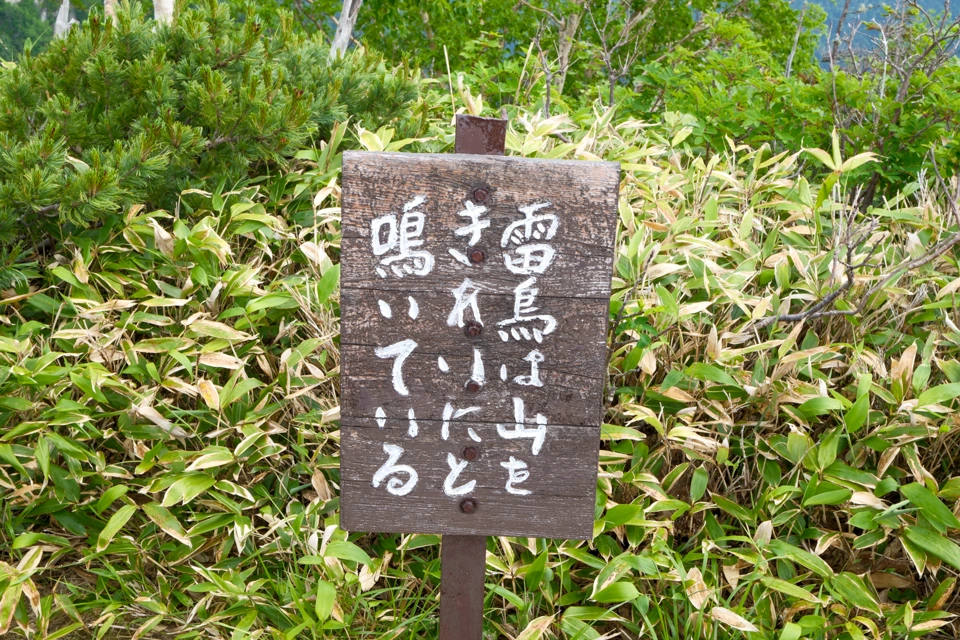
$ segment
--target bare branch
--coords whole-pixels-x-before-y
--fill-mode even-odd
[[[786,61],[785,76],[788,80],[791,75],[792,65],[797,49],[799,41],[803,28],[803,23],[807,6],[805,3],[799,15],[799,16],[791,50]]]
[[[825,317],[845,315],[857,315],[863,313],[875,295],[896,279],[908,272],[921,268],[945,254],[954,247],[960,245],[960,182],[954,193],[950,193],[937,167],[934,158],[934,166],[939,186],[944,191],[947,203],[958,225],[958,231],[949,234],[917,258],[898,265],[889,271],[862,296],[855,308],[843,310],[832,309],[833,304],[846,292],[852,288],[856,270],[868,266],[879,247],[879,242],[869,249],[866,257],[858,262],[852,260],[855,252],[876,227],[876,221],[867,226],[852,230],[848,221],[847,230],[841,243],[846,252],[846,259],[842,262],[845,268],[845,280],[840,286],[807,309],[798,313],[777,315],[764,318],[756,322],[755,327],[759,329],[780,322],[793,323]],[[854,212],[859,208],[855,201],[851,205],[851,219]]]

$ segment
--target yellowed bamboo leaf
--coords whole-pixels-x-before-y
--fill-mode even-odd
[[[220,322],[208,320],[196,320],[190,324],[189,329],[192,333],[202,336],[233,341],[244,341],[251,340],[253,336],[235,329],[226,324]]]
[[[542,616],[535,619],[530,622],[520,635],[516,636],[516,640],[540,640],[545,632],[552,625],[554,618],[553,614],[548,616]]]
[[[164,254],[170,257],[174,257],[174,241],[173,236],[159,225],[152,217],[150,221],[153,230],[155,246]]]
[[[218,392],[214,384],[210,381],[206,379],[202,379],[197,381],[197,384],[200,394],[207,406],[215,411],[219,411],[220,407],[220,401]]]
[[[175,437],[181,438],[188,436],[185,431],[164,417],[153,407],[148,404],[145,401],[133,407],[133,413],[139,417],[144,418],[163,430]]]
[[[234,370],[241,368],[244,362],[233,356],[218,352],[212,352],[200,355],[199,359],[199,363],[205,365],[213,367]]]
[[[334,495],[326,478],[321,469],[318,468],[314,470],[311,479],[311,483],[318,496],[319,499],[325,501],[332,499]]]
[[[882,509],[886,508],[886,504],[882,499],[878,498],[871,492],[859,491],[853,493],[850,499],[851,504],[870,506]]]

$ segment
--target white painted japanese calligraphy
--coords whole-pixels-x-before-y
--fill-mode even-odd
[[[417,423],[415,413],[412,407],[408,411],[408,435],[411,437],[416,437],[418,434],[419,428]]]
[[[534,456],[538,455],[545,440],[547,423],[546,417],[542,414],[536,414],[534,418],[537,428],[528,428],[526,424],[523,399],[518,397],[513,398],[515,424],[512,429],[502,424],[497,424],[497,431],[499,436],[505,439],[532,439],[531,451]]]
[[[424,276],[432,271],[434,264],[434,256],[428,251],[419,249],[424,243],[422,236],[425,224],[425,213],[415,210],[425,202],[424,196],[417,196],[403,206],[403,213],[398,223],[397,214],[389,214],[374,219],[371,223],[371,240],[374,256],[383,256],[375,269],[380,278],[387,278],[389,269],[399,279],[407,275]]]
[[[483,385],[485,381],[485,372],[482,357],[480,350],[475,348],[474,351],[474,358],[471,379],[481,385]]]
[[[529,495],[532,491],[524,489],[518,489],[513,485],[523,483],[529,478],[530,474],[527,463],[512,456],[510,456],[508,461],[501,462],[500,466],[508,470],[509,476],[505,488],[507,492],[513,495]]]
[[[534,339],[537,343],[542,342],[543,337],[552,333],[556,329],[557,323],[553,316],[546,314],[538,314],[538,309],[535,305],[539,289],[535,288],[536,278],[530,277],[515,288],[514,314],[513,318],[498,322],[498,334],[503,342],[507,342],[512,338],[517,341]]]
[[[470,236],[467,242],[468,246],[475,246],[481,238],[481,234],[484,229],[489,228],[491,223],[489,219],[481,219],[481,215],[487,211],[486,207],[474,205],[471,201],[464,202],[465,209],[457,213],[458,216],[469,218],[469,224],[459,228],[453,232],[458,236]],[[472,262],[460,251],[450,247],[448,251],[455,259],[464,264],[470,266]]]
[[[394,496],[405,496],[414,489],[418,481],[418,474],[410,465],[397,465],[404,451],[402,447],[384,443],[383,450],[388,456],[387,460],[374,475],[372,481],[372,486],[377,489],[385,479],[389,478],[386,485],[386,490]],[[407,481],[403,482],[399,476],[407,475]]]
[[[539,376],[539,364],[544,361],[544,356],[539,350],[534,349],[523,359],[531,364],[531,368],[530,375],[523,375],[514,377],[513,382],[520,385],[527,386],[541,387],[545,386]]]
[[[407,358],[418,346],[416,342],[410,339],[406,339],[385,347],[379,347],[375,349],[375,353],[376,357],[384,359],[395,358],[392,369],[392,381],[395,391],[400,395],[405,396],[409,395],[409,391],[405,384],[402,373],[402,368],[404,363]]]
[[[476,480],[472,480],[458,487],[454,485],[460,474],[468,465],[468,461],[464,460],[458,461],[456,457],[451,453],[447,453],[447,461],[450,471],[445,480],[443,488],[445,494],[451,497],[454,497],[468,494],[473,491],[476,485]]]
[[[447,320],[447,325],[451,327],[455,326],[459,327],[463,327],[465,323],[465,315],[468,309],[472,314],[474,321],[482,325],[477,297],[481,287],[475,285],[469,278],[465,278],[459,287],[451,291],[456,300],[453,310],[450,313]]]
[[[450,419],[458,419],[469,414],[480,410],[480,407],[469,407],[464,409],[456,410],[454,408],[450,403],[446,403],[443,411],[441,431],[441,437],[445,440],[449,439],[450,431]]]
[[[555,249],[545,242],[554,238],[559,225],[559,218],[553,214],[536,214],[539,210],[552,206],[550,202],[543,202],[522,207],[518,210],[524,214],[524,218],[509,225],[505,230],[501,239],[501,248],[508,250],[503,253],[506,268],[513,273],[527,275],[544,273],[553,261],[555,254]]]

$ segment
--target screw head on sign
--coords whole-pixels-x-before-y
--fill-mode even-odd
[[[475,512],[478,508],[477,501],[472,498],[466,498],[460,502],[460,509],[463,513],[467,514],[471,514]]]
[[[489,191],[483,187],[479,187],[474,189],[472,193],[473,200],[478,203],[481,203],[485,201],[489,195]]]
[[[482,387],[481,383],[475,380],[470,379],[465,385],[465,389],[471,393],[476,393],[480,391]]]
[[[480,249],[475,249],[470,252],[469,257],[470,262],[474,264],[479,264],[485,261],[486,256],[484,251]]]
[[[477,447],[473,446],[467,446],[462,449],[461,456],[464,460],[471,461],[476,461],[479,457],[479,451]]]
[[[475,339],[480,337],[482,333],[482,325],[474,321],[468,321],[465,325],[464,329],[464,333],[466,337]]]

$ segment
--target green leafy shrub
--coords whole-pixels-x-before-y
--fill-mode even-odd
[[[671,113],[662,124],[614,123],[607,110],[580,124],[521,111],[507,133],[508,154],[620,162],[623,169],[611,318],[610,399],[603,428],[595,537],[589,542],[498,538],[488,540],[486,618],[490,635],[595,640],[609,634],[670,639],[798,638],[809,639],[953,637],[952,599],[960,566],[958,419],[960,415],[960,333],[953,318],[960,281],[956,249],[904,274],[855,314],[759,327],[763,318],[800,310],[838,289],[837,310],[849,309],[882,274],[960,229],[944,196],[922,181],[878,209],[850,207],[856,165],[870,162],[869,154],[843,159],[837,150],[772,155],[766,147],[730,146],[705,159],[689,150],[694,121]],[[74,237],[30,279],[30,289],[0,300],[0,627],[41,637],[56,630],[143,637],[436,637],[439,564],[436,535],[349,535],[338,528],[338,150],[345,130],[335,126],[329,142],[302,154],[283,178],[233,192],[193,193],[180,212],[133,207]],[[844,258],[848,225],[874,225],[854,258],[870,257],[846,289],[835,259]],[[384,128],[355,136],[369,149],[402,149],[411,142]],[[453,133],[447,119],[435,120],[422,149],[448,150]],[[828,164],[828,181],[812,184],[796,173],[801,158]]]
[[[0,71],[0,237],[7,243],[25,239],[35,242],[47,232],[59,237],[136,203],[173,209],[182,189],[231,189],[252,176],[274,172],[316,136],[326,138],[333,123],[351,118],[377,125],[388,122],[416,134],[420,122],[412,112],[419,89],[403,70],[389,69],[377,58],[358,53],[331,62],[320,37],[308,37],[292,29],[289,18],[283,15],[278,28],[267,34],[256,20],[237,22],[214,0],[181,12],[170,27],[146,19],[136,3],[119,12],[116,22],[94,12],[88,20],[37,56],[25,54],[14,68]]]

